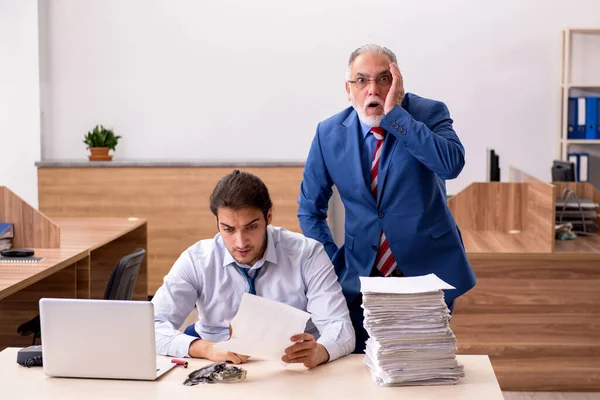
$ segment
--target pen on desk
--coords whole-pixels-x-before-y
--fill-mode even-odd
[[[179,365],[183,365],[185,369],[186,368],[188,367],[188,362],[183,360],[176,359],[172,359],[171,362],[176,364]]]

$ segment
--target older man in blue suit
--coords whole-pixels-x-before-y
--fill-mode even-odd
[[[464,149],[453,128],[448,109],[444,103],[405,92],[396,57],[389,49],[376,45],[366,45],[354,51],[349,58],[346,91],[352,106],[318,124],[306,163],[299,201],[299,221],[304,234],[321,242],[332,260],[349,306],[357,338],[356,352],[362,352],[368,337],[363,325],[359,276],[415,276],[433,273],[456,288],[445,292],[445,299],[451,311],[454,299],[475,286],[475,277],[466,256],[459,229],[447,205],[445,180],[457,177],[465,164]],[[333,184],[337,187],[345,208],[345,240],[342,248],[336,246],[326,220]]]

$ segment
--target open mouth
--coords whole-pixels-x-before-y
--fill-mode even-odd
[[[372,108],[370,109],[380,107],[380,103],[376,102],[371,102],[367,104],[367,109]]]

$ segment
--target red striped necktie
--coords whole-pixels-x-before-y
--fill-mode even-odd
[[[375,263],[376,268],[380,271],[383,276],[387,276],[396,268],[397,264],[395,259],[391,252],[389,245],[383,230],[381,232],[378,250]],[[377,141],[377,143],[373,157],[371,168],[371,191],[374,197],[377,198],[379,163],[386,131],[380,127],[373,127],[370,132],[372,132]]]

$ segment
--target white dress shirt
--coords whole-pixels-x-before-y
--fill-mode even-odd
[[[240,271],[240,266],[250,270],[250,275],[258,273],[255,282],[256,295],[298,308],[311,314],[311,319],[305,331],[314,335],[318,342],[326,348],[332,361],[353,351],[355,346],[355,334],[350,320],[347,306],[331,262],[321,244],[300,234],[276,227],[267,226],[267,246],[264,256],[252,266],[238,264],[227,249],[220,234],[211,239],[199,241],[183,252],[169,273],[165,276],[163,285],[158,289],[152,301],[155,309],[156,349],[158,354],[179,357],[188,356],[189,345],[196,338],[177,331],[196,304],[199,319],[195,324],[195,329],[202,339],[215,342],[229,340],[229,324],[237,312],[244,292],[249,292],[249,282]]]

